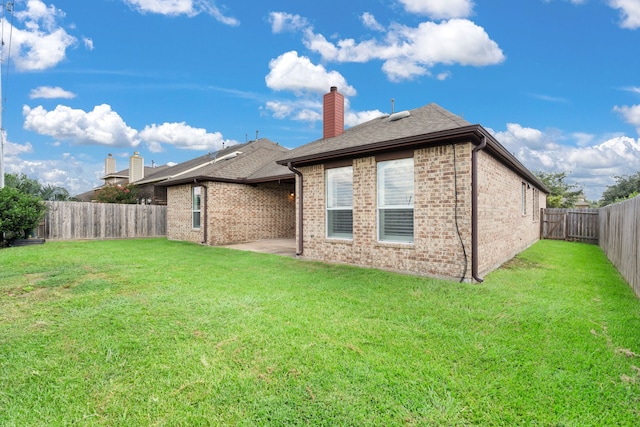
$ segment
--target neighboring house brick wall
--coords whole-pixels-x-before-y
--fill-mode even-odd
[[[295,238],[295,200],[289,195],[293,190],[293,184],[277,183],[260,184],[255,186],[230,183],[208,182],[203,184],[208,188],[203,200],[206,205],[206,224],[207,243],[211,245],[220,245],[272,238]],[[198,230],[192,229],[191,192],[191,185],[179,185],[168,188],[167,226],[169,239],[202,243],[204,239],[205,206],[202,207],[202,227]]]
[[[540,216],[539,209],[546,207],[546,195],[540,191],[536,191],[538,202],[534,203],[534,186],[529,182],[508,168],[488,153],[480,151],[478,161],[478,199],[479,261],[478,272],[482,275],[495,269],[538,240],[540,233]],[[526,213],[522,214],[522,186],[524,182],[526,189]]]
[[[454,150],[451,145],[414,150],[415,195],[414,210],[414,244],[379,243],[377,237],[377,199],[376,184],[377,174],[375,156],[353,160],[353,241],[326,239],[325,222],[325,181],[323,164],[299,168],[304,176],[304,256],[313,259],[408,272],[439,277],[461,277],[465,268],[465,259],[460,238],[456,230],[455,211],[456,192],[454,184],[457,178],[458,200],[458,225],[468,257],[466,277],[470,277],[471,184],[470,177],[472,144],[456,144],[455,174],[453,156]]]

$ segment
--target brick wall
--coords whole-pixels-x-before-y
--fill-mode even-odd
[[[538,240],[540,235],[540,215],[539,210],[546,207],[546,195],[540,191],[534,191],[535,187],[530,182],[516,174],[483,150],[479,153],[478,164],[478,183],[479,193],[478,202],[479,254],[479,274],[482,275],[496,268]],[[525,186],[525,213],[522,212],[522,198],[523,182]],[[534,203],[534,192],[538,202]]]
[[[304,257],[330,262],[337,262],[406,272],[428,276],[471,280],[471,154],[474,146],[470,143],[455,144],[455,166],[453,145],[425,148],[414,151],[415,200],[414,205],[414,244],[393,244],[377,242],[376,160],[373,156],[353,160],[353,240],[326,239],[325,227],[325,182],[323,164],[299,168],[304,176],[304,226],[303,231]],[[526,216],[521,214],[521,178],[485,152],[480,152],[479,163],[479,273],[491,271],[539,238],[539,215],[534,218],[533,187],[528,189],[528,208]],[[545,207],[545,194],[538,192],[538,208]]]
[[[255,186],[229,183],[207,182],[206,200],[207,234],[207,243],[211,245],[219,245],[271,238],[295,238],[295,200],[290,195],[294,187],[292,183],[268,183]],[[167,234],[170,239],[190,241],[200,243],[204,240],[204,224],[205,208],[202,209],[203,225],[200,230],[192,230],[191,225],[191,185],[182,185],[168,188]]]
[[[464,251],[456,230],[455,211],[456,188],[454,184],[457,178],[458,200],[458,224],[467,253],[470,257],[470,193],[471,144],[457,144],[456,149],[456,163],[457,177],[454,173],[453,146],[434,147],[416,150],[414,154],[415,196],[414,206],[415,232],[413,244],[394,244],[377,242],[377,227],[376,162],[374,156],[353,160],[353,240],[326,239],[325,227],[325,191],[324,168],[320,165],[299,168],[304,176],[304,256],[313,259],[387,269],[439,277],[462,277],[465,265]],[[470,263],[468,270],[470,276]]]
[[[167,238],[173,240],[182,240],[197,243],[202,243],[204,238],[203,229],[196,230],[192,228],[192,207],[191,184],[167,187]]]

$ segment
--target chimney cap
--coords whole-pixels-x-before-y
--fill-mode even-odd
[[[337,87],[335,86],[331,86],[330,88],[330,92],[335,92],[337,91]]]

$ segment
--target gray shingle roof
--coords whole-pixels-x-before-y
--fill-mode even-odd
[[[283,164],[291,160],[314,157],[321,154],[325,155],[335,152],[343,152],[347,150],[399,139],[464,127],[472,125],[462,118],[442,108],[434,103],[411,110],[409,116],[395,121],[389,120],[390,116],[386,115],[347,129],[344,133],[334,138],[320,139],[292,150],[277,161]]]
[[[200,180],[245,181],[266,181],[280,179],[293,179],[294,175],[287,167],[276,164],[275,160],[283,156],[288,150],[272,141],[264,138],[247,143],[231,146],[214,154],[209,154],[173,167],[172,169],[180,166],[180,170],[175,173],[171,172],[170,176],[159,185],[165,186],[176,185],[196,179]]]

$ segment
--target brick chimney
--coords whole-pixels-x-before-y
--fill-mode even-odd
[[[344,132],[344,96],[337,91],[337,87],[334,86],[330,88],[330,92],[324,95],[323,100],[323,138],[331,138],[340,135]]]
[[[105,175],[109,175],[115,173],[116,171],[116,161],[113,157],[111,153],[109,153],[107,158],[105,160]]]
[[[138,154],[140,153],[136,151],[130,158],[129,169],[129,183],[134,183],[144,178],[144,162],[143,158]]]

